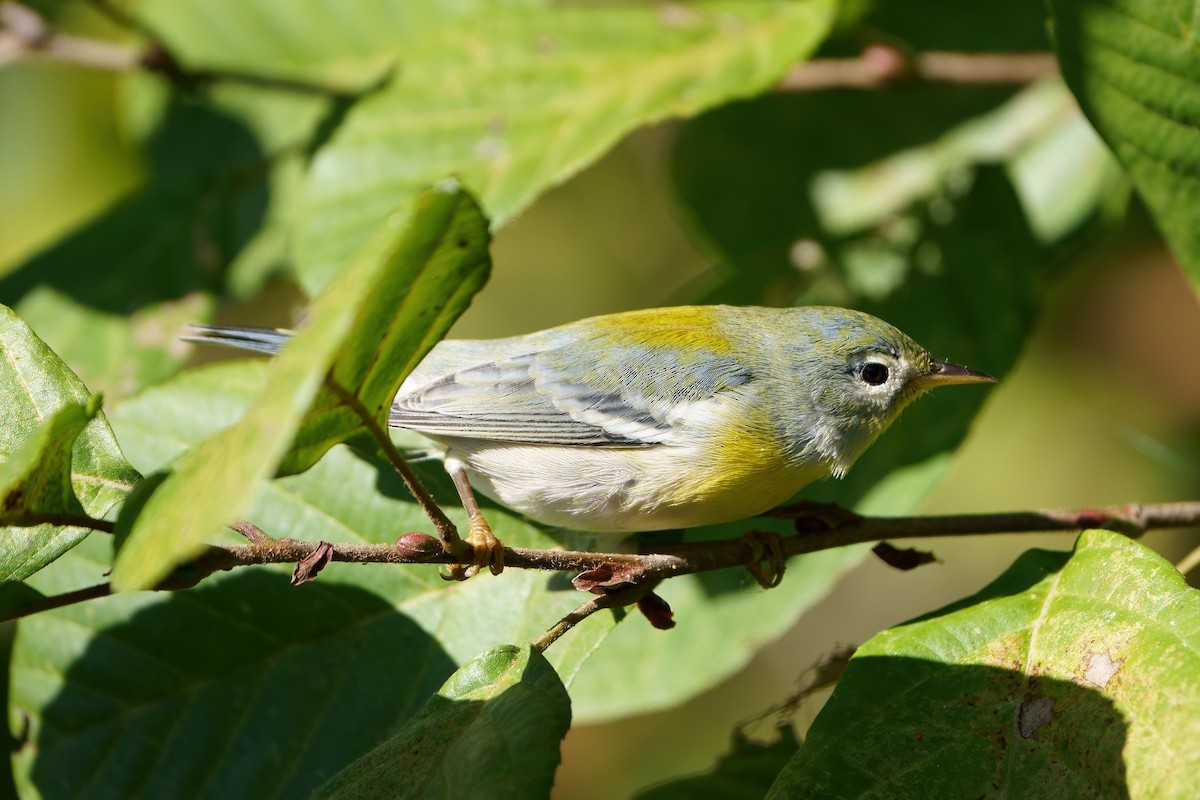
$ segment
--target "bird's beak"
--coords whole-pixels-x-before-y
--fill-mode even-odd
[[[963,366],[941,361],[932,361],[930,365],[930,373],[919,380],[923,388],[932,388],[938,386],[958,384],[985,383],[997,382],[997,378],[985,373]]]

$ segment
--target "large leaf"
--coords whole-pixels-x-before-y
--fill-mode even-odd
[[[548,796],[560,758],[559,744],[570,726],[570,701],[559,677],[537,650],[506,645],[491,649],[462,666],[420,712],[394,737],[354,763],[315,793],[318,798],[454,798],[470,796],[518,800]]]
[[[1200,55],[1195,38],[1196,14],[1191,4],[1158,0],[1052,0],[1053,31],[1063,74],[1087,115],[1127,169],[1196,289],[1200,293],[1200,107],[1195,100],[1200,82]]]
[[[102,518],[132,487],[139,477],[124,459],[106,421],[100,416],[84,385],[48,347],[9,309],[0,305],[0,405],[5,411],[5,423],[0,429],[0,445],[6,512],[82,512]],[[0,581],[18,581],[44,567],[87,535],[86,529],[45,525],[33,527],[7,527],[0,529]]]
[[[289,588],[286,568],[251,568],[213,577],[187,594],[126,593],[21,621],[13,674],[13,708],[30,721],[29,736],[16,764],[21,782],[37,784],[43,796],[81,797],[104,787],[114,796],[301,797],[398,730],[460,665],[487,648],[537,636],[583,599],[567,583],[533,571],[509,570],[497,578],[484,574],[464,583],[442,581],[433,566],[333,564],[312,583]],[[336,446],[310,471],[271,482],[246,514],[272,535],[352,543],[389,543],[410,530],[427,530],[428,522],[391,469]],[[120,405],[112,419],[131,459],[146,472],[159,471],[192,444],[238,421],[261,390],[268,364],[238,361],[189,372]],[[97,582],[108,567],[107,541],[89,542],[35,578],[37,587],[52,594]],[[613,624],[613,614],[596,614],[546,653],[567,684]],[[554,540],[511,515],[490,507],[487,515],[501,538],[517,546],[551,547]],[[454,490],[437,465],[417,464],[421,477],[440,500],[453,500]],[[103,701],[93,694],[104,685]]]
[[[129,533],[118,553],[113,572],[113,585],[124,589],[151,587],[231,520],[244,514],[263,484],[286,460],[293,470],[307,467],[331,446],[362,429],[362,423],[335,392],[320,390],[328,377],[366,406],[378,421],[403,377],[460,313],[486,278],[488,267],[486,223],[475,204],[457,183],[446,183],[419,196],[405,213],[398,213],[313,305],[307,323],[272,364],[266,389],[244,418],[234,427],[209,438],[182,457],[168,477],[139,508],[135,520],[121,519]]]
[[[1142,545],[1109,531],[1086,531],[1071,555],[1031,550],[981,593],[925,618],[885,631],[858,649],[829,703],[814,722],[804,746],[781,774],[769,797],[839,798],[849,796],[904,798],[1001,796],[1018,797],[1187,797],[1194,794],[1200,754],[1200,718],[1194,707],[1200,688],[1200,592],[1189,587],[1170,563]]]
[[[673,780],[639,793],[634,800],[760,800],[770,788],[781,770],[797,751],[799,745],[791,728],[780,728],[777,740],[765,743],[755,742],[740,734],[735,734],[731,751],[723,755],[710,771],[701,775],[690,776]]]
[[[502,3],[379,0],[347,6],[298,6],[273,0],[246,2],[155,2],[145,3],[143,12],[191,64],[312,78],[362,72],[364,63],[394,62],[397,70],[388,86],[356,105],[314,161],[306,211],[297,234],[296,255],[304,283],[311,290],[323,285],[407,194],[451,171],[479,190],[483,204],[498,223],[511,218],[539,192],[573,174],[636,125],[690,113],[729,99],[761,90],[814,48],[829,26],[833,5],[825,0],[794,2],[732,0],[664,12],[658,8],[571,6],[527,1]]]
[[[189,351],[176,338],[186,323],[209,313],[228,267],[255,233],[272,201],[270,185],[259,178],[263,156],[257,141],[237,120],[209,105],[177,98],[171,103],[147,145],[153,173],[148,182],[46,248],[0,279],[0,300],[14,307],[94,389],[116,398],[168,376],[180,366]]]

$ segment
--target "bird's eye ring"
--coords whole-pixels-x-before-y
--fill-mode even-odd
[[[887,381],[889,377],[889,371],[886,365],[876,362],[869,362],[861,366],[859,374],[862,381],[870,385],[875,386],[881,385]]]

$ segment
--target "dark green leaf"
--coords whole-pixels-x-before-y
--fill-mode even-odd
[[[1195,290],[1200,293],[1200,109],[1195,100],[1200,79],[1200,60],[1195,39],[1195,12],[1191,5],[1157,0],[1052,0],[1053,32],[1063,74],[1084,111],[1130,173],[1138,189],[1191,280]]]
[[[441,798],[476,797],[524,799],[547,796],[560,758],[559,745],[570,725],[570,700],[556,673],[537,650],[506,645],[494,648],[462,666],[416,716],[394,737],[355,762],[318,791],[317,798]]]
[[[750,740],[739,734],[734,735],[732,751],[722,756],[712,770],[705,774],[680,778],[639,793],[634,800],[761,800],[774,782],[780,771],[797,752],[799,745],[791,728],[787,726],[778,729],[778,737],[774,742],[762,743]]]
[[[131,797],[301,798],[399,727],[451,673],[456,665],[428,631],[378,595],[335,579],[291,589],[286,572],[252,569],[221,577],[187,593],[126,593],[28,618],[20,624],[11,669],[11,708],[29,722],[28,738],[14,767],[22,793],[50,797],[126,798]],[[108,567],[110,545],[94,536],[34,579],[49,594],[98,583]]]
[[[268,174],[255,138],[236,120],[205,104],[175,99],[148,145],[155,173],[149,182],[34,256],[0,280],[0,299],[15,307],[46,340],[95,389],[117,398],[170,375],[181,365],[189,350],[176,339],[185,324],[209,313],[228,266],[260,227],[271,201],[271,185],[260,179]]]
[[[1014,797],[1188,797],[1195,790],[1195,764],[1200,762],[1200,720],[1191,701],[1200,691],[1200,596],[1167,561],[1143,546],[1111,531],[1086,531],[1071,555],[1031,550],[980,594],[921,619],[883,632],[859,649],[797,756],[788,764],[769,796],[773,798],[873,796],[896,798],[1005,796]]]
[[[446,183],[421,195],[380,230],[377,236],[314,303],[305,326],[271,364],[267,386],[257,402],[237,425],[208,439],[182,457],[170,475],[143,506],[135,520],[121,519],[129,532],[118,553],[113,576],[115,586],[132,589],[153,585],[231,520],[245,514],[262,485],[286,459],[291,470],[310,465],[331,446],[363,427],[336,394],[321,390],[328,374],[378,416],[387,412],[383,396],[395,387],[464,307],[487,276],[486,224],[473,201],[456,184]]]

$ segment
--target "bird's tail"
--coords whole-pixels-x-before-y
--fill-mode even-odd
[[[190,325],[186,333],[180,337],[184,340],[204,344],[211,344],[275,355],[291,337],[293,332],[281,329],[224,326]]]

